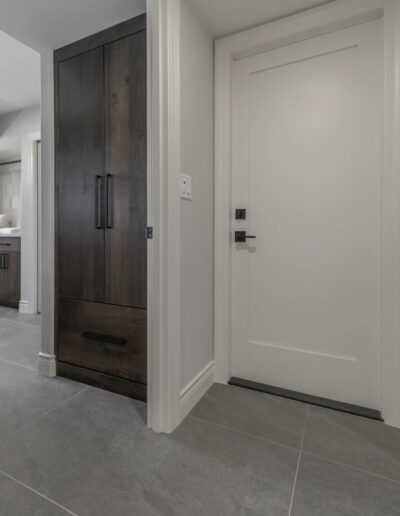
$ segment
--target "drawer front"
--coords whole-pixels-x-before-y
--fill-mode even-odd
[[[8,238],[4,237],[0,237],[0,252],[20,252],[21,248],[21,239],[18,237]]]
[[[66,299],[61,299],[59,305],[59,327],[58,360],[71,364],[141,383],[146,384],[147,374],[147,340],[146,336],[147,324],[147,315],[146,310]]]

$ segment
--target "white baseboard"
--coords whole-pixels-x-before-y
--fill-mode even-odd
[[[37,311],[31,307],[28,301],[22,300],[19,303],[19,313],[26,315],[33,315],[37,314]]]
[[[55,355],[51,355],[40,352],[39,355],[39,364],[38,366],[39,372],[42,376],[51,377],[55,377],[56,375],[56,359]]]
[[[180,420],[182,421],[196,405],[214,383],[215,366],[215,362],[213,361],[194,377],[180,393]]]

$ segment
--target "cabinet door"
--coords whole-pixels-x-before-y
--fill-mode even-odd
[[[0,302],[7,305],[18,307],[20,299],[21,277],[21,256],[19,252],[0,253]]]
[[[144,31],[105,46],[106,152],[106,170],[108,182],[107,209],[106,249],[105,256],[106,261],[105,298],[107,303],[142,308],[146,308],[146,276],[147,254],[146,227],[146,108],[146,35]]]
[[[59,296],[99,302],[104,301],[104,231],[99,210],[103,201],[102,187],[104,180],[104,65],[103,48],[99,48],[66,60],[58,64],[58,183],[58,224]]]

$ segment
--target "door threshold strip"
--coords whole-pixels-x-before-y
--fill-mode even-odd
[[[380,411],[375,410],[359,406],[310,395],[264,384],[248,380],[233,377],[228,381],[229,385],[240,387],[260,392],[309,404],[358,416],[378,421],[383,422],[382,416]]]

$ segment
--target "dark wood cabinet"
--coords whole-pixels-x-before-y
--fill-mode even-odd
[[[146,308],[146,268],[147,262],[145,232],[146,226],[146,192],[147,188],[146,163],[146,116],[147,112],[146,93],[146,34],[142,32],[105,46],[106,147],[106,174],[110,199],[107,199],[107,227],[111,227],[112,231],[106,231],[106,271],[105,294],[106,303]]]
[[[21,265],[20,242],[20,238],[15,237],[11,238],[0,238],[0,305],[3,305],[17,308],[19,305],[21,289]]]
[[[146,234],[147,200],[146,88],[146,19],[143,15],[55,52],[57,200],[57,283],[56,300],[58,373],[102,387],[144,399],[146,394],[147,346],[146,336],[147,318],[147,245]]]
[[[59,281],[59,295],[83,300],[104,302],[104,230],[97,228],[97,215],[98,196],[104,182],[104,156],[104,122],[103,49],[99,48],[59,63],[58,68],[58,176]]]

